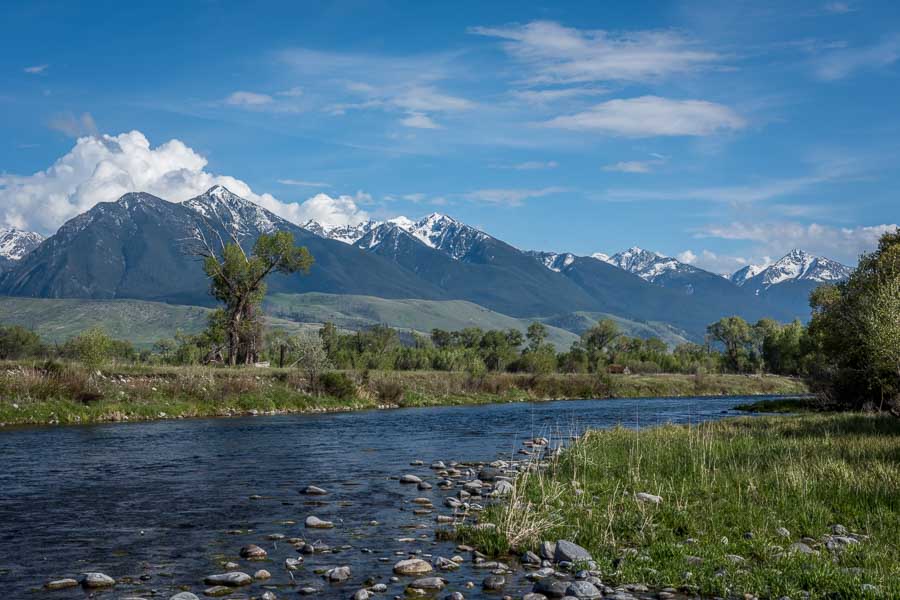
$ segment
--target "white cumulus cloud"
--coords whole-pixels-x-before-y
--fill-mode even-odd
[[[70,151],[45,170],[29,175],[0,175],[0,224],[50,235],[66,221],[102,202],[114,201],[125,193],[139,191],[146,192],[172,202],[180,202],[200,194],[214,185],[220,185],[292,222],[301,223],[311,218],[322,218],[334,224],[343,224],[368,217],[355,205],[368,197],[360,193],[356,197],[340,196],[333,198],[321,193],[301,204],[283,202],[271,195],[255,193],[246,182],[231,176],[214,174],[206,171],[207,159],[179,140],[173,139],[154,148],[140,131],[133,131],[114,136],[104,135],[80,137]]]

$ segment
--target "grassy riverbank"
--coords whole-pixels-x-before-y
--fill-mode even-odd
[[[242,368],[110,366],[90,370],[73,363],[0,363],[0,424],[63,424],[267,413],[288,413],[392,407],[475,404],[493,402],[583,398],[665,396],[803,394],[807,388],[799,381],[776,376],[752,377],[729,375],[666,375],[650,376],[536,375],[497,373],[474,376],[464,373],[434,372],[390,372],[376,371],[345,373],[349,386],[313,386],[298,370]]]
[[[900,597],[900,420],[894,418],[851,414],[742,418],[693,426],[668,426],[637,431],[621,429],[591,432],[575,444],[545,472],[520,479],[513,502],[489,509],[484,519],[497,524],[499,533],[473,532],[482,547],[497,552],[533,547],[543,539],[569,539],[592,551],[606,582],[683,587],[708,595],[739,597],[746,593],[762,598],[801,597],[804,590],[813,598]],[[640,491],[662,497],[660,504],[635,499]]]

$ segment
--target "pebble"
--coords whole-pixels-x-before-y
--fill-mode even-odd
[[[594,600],[602,597],[602,592],[593,584],[587,581],[575,581],[570,584],[566,590],[566,595],[575,597],[581,599],[587,599]]]
[[[639,501],[656,505],[662,504],[662,497],[644,492],[640,492],[635,495],[635,498]]]
[[[550,598],[563,598],[566,594],[568,587],[568,583],[552,578],[539,579],[532,591]]]
[[[82,582],[82,585],[87,588],[97,588],[110,587],[115,585],[115,580],[107,575],[99,572],[89,572],[84,574],[84,578]]]
[[[256,580],[265,580],[271,578],[271,573],[264,569],[260,569],[254,573],[253,578]]]
[[[543,541],[540,546],[539,551],[539,555],[544,559],[549,560],[553,560],[555,555],[556,549],[556,543],[549,541]]]
[[[319,589],[312,587],[308,586],[306,587],[301,587],[298,591],[299,594],[304,595],[310,595],[319,593]]]
[[[356,591],[352,596],[352,600],[369,600],[371,595],[369,590],[363,588]]]
[[[778,527],[775,531],[778,536],[782,537],[787,538],[791,537],[791,534],[789,530],[783,527]]]
[[[417,486],[419,490],[431,490],[433,486],[429,483],[428,482],[420,481]]]
[[[788,546],[788,552],[794,553],[809,554],[816,554],[818,553],[806,544],[801,542],[797,542]]]
[[[235,571],[226,573],[207,576],[204,580],[204,584],[215,586],[229,586],[234,587],[246,585],[252,583],[252,578],[247,574],[242,572]]]
[[[334,526],[333,522],[322,520],[315,516],[308,516],[305,521],[305,525],[307,528],[326,529],[333,528]]]
[[[422,480],[418,476],[410,474],[406,474],[400,477],[400,483],[411,484],[419,484]]]
[[[180,592],[172,596],[171,596],[169,600],[199,600],[198,596],[192,593],[188,592]]]
[[[324,489],[318,486],[310,485],[304,489],[303,493],[307,495],[326,495],[328,492]]]
[[[221,596],[230,595],[232,590],[228,587],[219,585],[220,586],[213,586],[203,591],[204,595],[212,597],[216,597]]]
[[[44,587],[49,590],[57,590],[75,587],[79,584],[75,579],[67,578],[47,582]]]
[[[270,591],[265,591],[261,596],[261,600],[277,600],[277,597],[274,592]]]
[[[446,583],[441,577],[426,577],[424,578],[420,578],[415,580],[409,584],[408,588],[427,590],[440,590],[445,587]]]
[[[506,480],[502,480],[497,482],[495,486],[494,485],[493,495],[501,496],[505,496],[511,494],[514,490],[513,484]]]
[[[284,566],[289,571],[296,571],[301,567],[303,563],[303,557],[291,558],[290,557],[285,559]]]
[[[445,597],[445,600],[465,600],[465,597],[462,593],[457,591],[458,592],[453,592]]]

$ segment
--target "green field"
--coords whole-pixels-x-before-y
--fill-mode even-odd
[[[112,338],[131,341],[137,348],[148,348],[161,338],[170,338],[179,330],[186,333],[197,333],[205,328],[210,309],[204,307],[188,306],[133,300],[105,300],[49,299],[10,297],[0,297],[0,323],[18,325],[34,330],[47,342],[60,343],[91,327],[101,326]],[[298,332],[304,325],[276,318],[268,320],[271,327]]]

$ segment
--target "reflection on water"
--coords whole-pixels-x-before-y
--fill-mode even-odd
[[[437,489],[423,493],[389,478],[409,471],[434,482],[434,474],[426,467],[409,467],[411,460],[482,461],[512,455],[528,436],[566,437],[587,427],[646,427],[668,422],[694,422],[736,414],[729,409],[747,399],[683,398],[522,403],[291,416],[191,420],[0,431],[0,545],[0,593],[5,598],[34,597],[29,591],[52,579],[75,576],[86,571],[101,571],[116,578],[133,577],[136,583],[96,594],[101,597],[150,596],[153,589],[164,599],[182,585],[200,596],[203,576],[222,571],[223,560],[233,560],[249,573],[262,566],[274,574],[268,584],[281,596],[297,594],[290,584],[313,585],[322,589],[321,597],[347,597],[369,577],[390,584],[385,598],[402,593],[404,583],[388,583],[395,552],[419,552],[452,557],[453,545],[433,542],[434,515],[413,517],[410,500],[418,496],[434,497],[437,512],[444,512]],[[265,536],[275,533],[322,541],[333,547],[352,546],[339,553],[310,556],[293,581],[282,565],[285,558],[298,555],[291,545],[269,541]],[[341,586],[330,586],[312,572],[316,566],[351,564],[354,578]],[[270,561],[250,564],[237,558],[239,548],[253,542],[268,550]],[[441,575],[451,580],[448,590],[459,589],[462,582],[484,579],[467,566],[455,573]],[[336,523],[336,529],[312,533],[302,525],[310,513]],[[316,506],[298,491],[313,483],[331,492]],[[41,593],[53,598],[85,598],[87,593],[79,589]],[[255,584],[238,592],[259,595],[263,588]],[[243,536],[225,533],[236,529],[254,531]],[[477,590],[463,590],[469,599],[482,593]],[[397,539],[422,536],[414,544]],[[425,526],[417,531],[407,528],[415,523]]]

